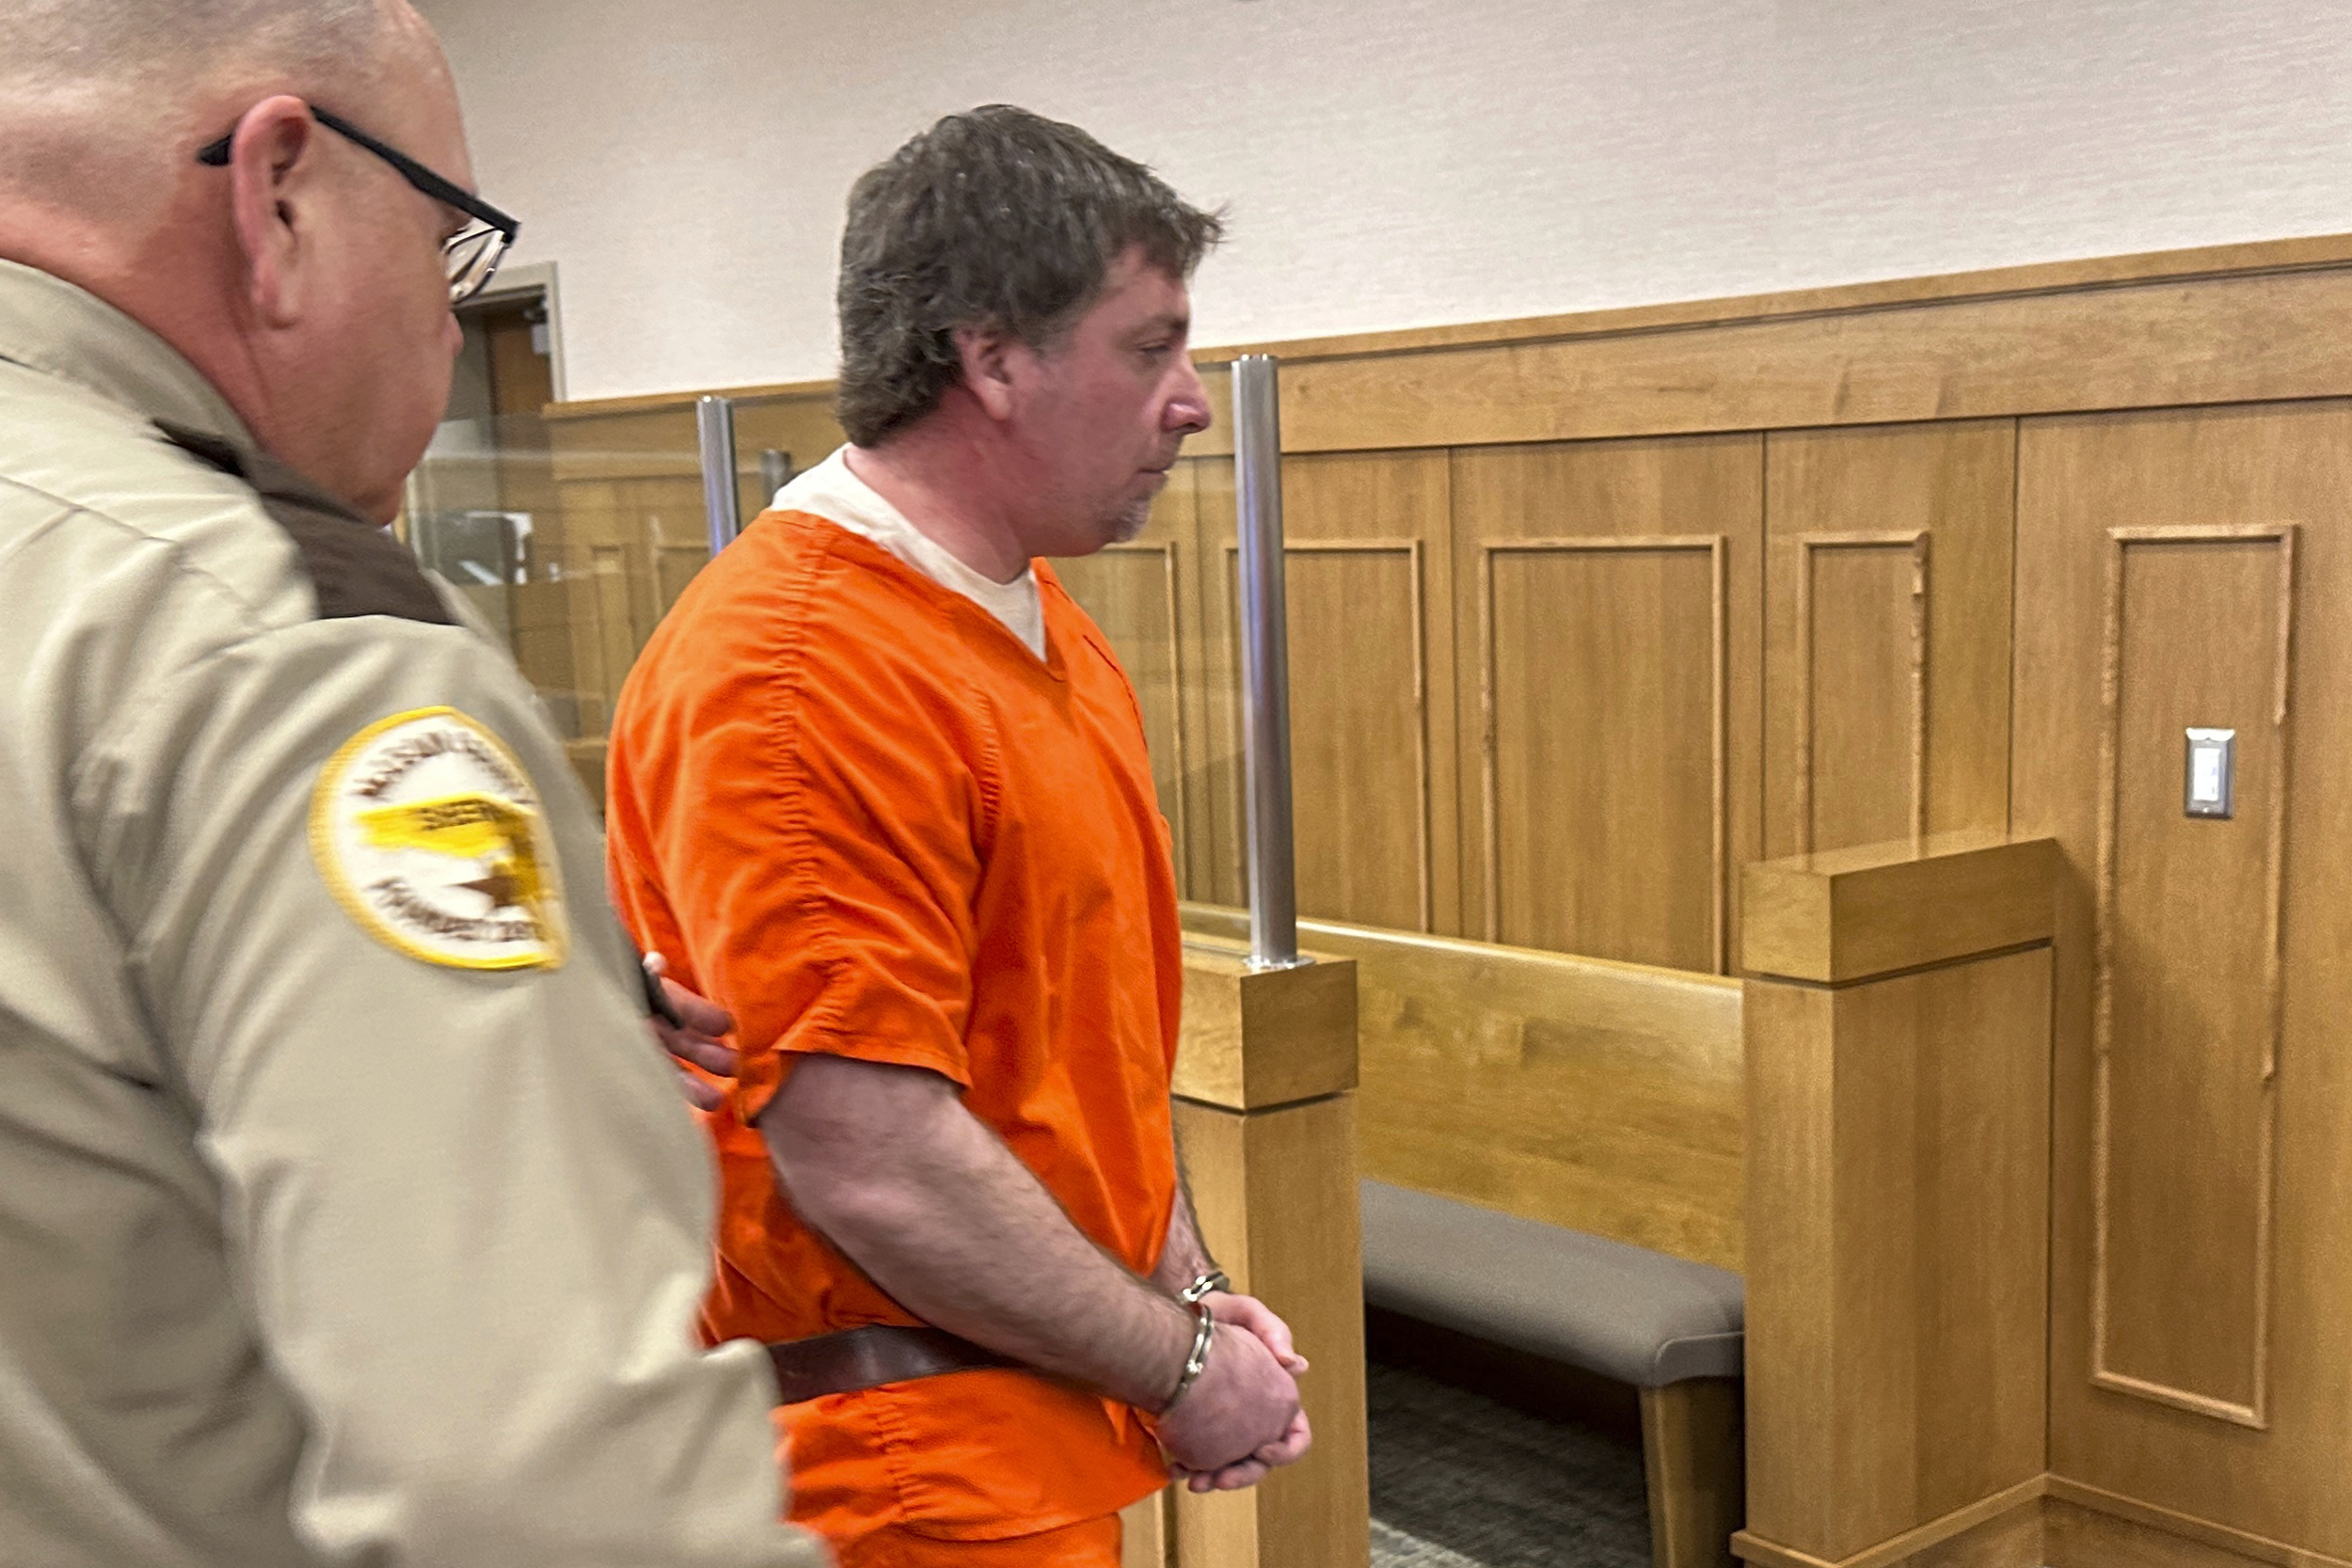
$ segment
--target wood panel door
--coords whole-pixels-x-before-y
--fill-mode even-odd
[[[2015,422],[1989,420],[1855,430],[1774,433],[1768,436],[1765,699],[1765,854],[1773,858],[2008,823]]]
[[[1726,973],[1735,939],[1738,868],[1761,853],[1760,692],[1764,449],[1760,435],[1483,448],[1454,454],[1456,634],[1466,705],[1461,765],[1473,831],[1465,833],[1461,885],[1472,934],[1490,941],[1688,970]]]
[[[1413,931],[1456,932],[1460,917],[1453,565],[1448,541],[1450,467],[1445,452],[1406,451],[1285,457],[1283,485],[1297,906],[1300,916]],[[1214,792],[1216,902],[1246,903],[1238,551],[1230,460],[1203,460],[1202,505],[1205,639],[1218,650],[1203,687],[1219,769]]]
[[[2068,1481],[2341,1559],[2352,1551],[2352,903],[2341,887],[2352,814],[2352,404],[2327,403],[2028,420],[2020,431],[2014,819],[2020,832],[2055,835],[2065,847],[2055,1016],[2052,1467]],[[2193,725],[2235,731],[2234,815],[2223,820],[2185,814],[2185,730]]]

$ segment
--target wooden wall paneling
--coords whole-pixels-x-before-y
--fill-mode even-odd
[[[2042,1552],[2042,1511],[2048,1477],[2039,1477],[1833,1564],[1744,1530],[1733,1538],[1735,1555],[1762,1568],[2047,1568]]]
[[[2048,1478],[2046,1564],[2053,1568],[2347,1568],[2344,1560],[2122,1497],[2055,1475]]]
[[[502,456],[501,509],[529,515],[532,524],[526,548],[527,580],[516,586],[512,595],[512,634],[516,661],[533,686],[549,695],[566,735],[577,733],[576,691],[578,677],[570,634],[564,619],[565,591],[560,578],[570,534],[562,489],[553,483],[544,423],[517,419],[501,422],[514,427],[519,444]]]
[[[2028,1498],[2006,1508],[1966,1530],[1914,1553],[1905,1560],[1907,1568],[2047,1568],[2053,1561],[2046,1545],[2042,1498]]]
[[[559,407],[550,410],[548,468],[558,523],[546,564],[552,572],[555,602],[539,608],[564,629],[545,633],[567,643],[569,689],[551,693],[552,706],[570,715],[567,747],[584,784],[601,802],[605,739],[621,683],[654,626],[707,558],[707,546],[691,407],[571,418]]]
[[[1836,1568],[2348,1568],[2344,1560],[2226,1528],[2047,1475],[1975,1508],[1846,1560]],[[1760,1568],[1822,1568],[1820,1560],[1750,1537],[1742,1548]]]
[[[1212,419],[1210,429],[1185,441],[1185,455],[1193,457],[1230,457],[1233,454],[1231,363],[1200,357],[1197,352],[1196,364],[1207,394]],[[1282,401],[1287,411],[1294,395],[1285,388]]]
[[[1457,759],[1448,457],[1440,451],[1291,458],[1284,469],[1287,596],[1292,619],[1292,705],[1301,914],[1421,932],[1459,930]]]
[[[2340,763],[2352,750],[2352,632],[2329,608],[2352,594],[2344,516],[2352,502],[2352,407],[2334,403],[2026,420],[2020,437],[2015,819],[2018,828],[2058,837],[2072,869],[2061,885],[2056,1021],[2052,1467],[2058,1480],[2323,1557],[2352,1558],[2352,1490],[2342,1484],[2352,1435],[2352,1056],[2341,1044],[2352,1004],[2352,903],[2341,895],[2340,847],[2352,832],[2352,786]],[[2182,816],[2183,726],[2211,722],[2238,729],[2237,818],[2192,822]]]
[[[2091,1365],[2098,1385],[2260,1429],[2266,1424],[2278,1038],[2282,978],[2279,953],[2293,616],[2294,528],[2175,527],[2110,530],[2103,659],[2093,1016]],[[2225,822],[2185,818],[2181,808],[2182,732],[2190,725],[2233,728],[2238,733],[2236,816]],[[2114,1309],[2117,1303],[2199,1301],[2206,1333],[2182,1336],[2168,1313]],[[2156,1126],[2199,1129],[2194,1164],[2145,1132]],[[2201,969],[2218,983],[2188,1009],[2175,991]]]
[[[1525,942],[1619,958],[1719,970],[1726,968],[1727,779],[1728,586],[1722,534],[1497,540],[1482,546],[1478,595],[1482,715],[1487,741],[1482,772],[1486,939]],[[1592,774],[1570,781],[1562,752],[1581,750],[1605,768],[1623,760],[1617,742],[1654,723],[1678,731],[1685,754],[1677,758],[1673,741],[1655,749],[1664,768],[1633,783],[1663,782],[1668,816],[1679,806],[1685,821],[1667,823],[1659,835],[1671,858],[1674,838],[1707,845],[1700,904],[1708,913],[1703,944],[1658,932],[1651,952],[1639,950],[1647,933],[1594,929],[1618,911],[1638,878],[1620,866],[1615,876],[1588,877],[1636,802],[1622,797],[1596,814],[1565,788],[1555,795],[1546,784],[1592,786]],[[1644,606],[1658,623],[1647,631],[1655,651],[1686,650],[1681,667],[1634,667],[1622,702],[1601,705],[1581,724],[1534,709],[1543,667],[1561,652],[1544,634],[1599,626],[1610,599]],[[1590,822],[1577,869],[1545,866],[1515,879],[1503,860],[1506,836],[1534,847],[1552,828],[1582,816]],[[1584,565],[1620,560],[1640,563],[1619,577],[1660,563],[1685,582],[1645,581],[1629,593]],[[1587,639],[1571,679],[1590,692],[1604,691],[1614,650]],[[1547,901],[1553,893],[1587,884],[1593,894],[1575,913],[1578,936],[1562,932]],[[1565,557],[1569,573],[1534,581],[1542,568],[1499,558]],[[1694,761],[1705,785],[1674,797],[1672,772],[1692,773]],[[1696,823],[1704,799],[1705,834],[1683,832]],[[1555,606],[1561,619],[1546,625],[1545,610]],[[1655,559],[1679,557],[1680,571]]]
[[[1724,973],[1737,933],[1731,889],[1740,865],[1760,852],[1760,630],[1763,451],[1758,436],[1475,450],[1454,454],[1456,635],[1466,689],[1475,681],[1480,722],[1463,728],[1462,777],[1476,782],[1477,830],[1464,833],[1463,904],[1486,940],[1677,968]]]
[[[1295,358],[1284,365],[1283,443],[1288,451],[1549,442],[1735,430],[1779,430],[2343,395],[2352,391],[2352,270],[2338,269],[2175,280],[1717,322],[1696,331],[1686,322],[1587,331],[1565,323],[1558,337]]]
[[[625,596],[609,594],[609,586],[599,582],[599,564],[607,574],[621,570],[616,546],[602,543],[618,531],[615,518],[621,506],[613,483],[595,481],[575,481],[559,487],[564,521],[564,545],[555,565],[562,593],[562,617],[568,630],[575,684],[572,691],[580,736],[601,736],[610,726],[610,700],[616,676],[608,676],[612,650],[604,636],[608,599],[615,609],[625,609]]]
[[[1425,615],[1427,550],[1422,540],[1407,537],[1321,540],[1292,536],[1286,546],[1286,597],[1301,637],[1291,673],[1297,908],[1303,915],[1426,932],[1435,928],[1436,890],[1432,753]]]
[[[1766,853],[1781,856],[1963,830],[2004,830],[2007,822],[2015,424],[1993,420],[1854,431],[1775,432],[1767,436]]]
[[[699,445],[691,399],[678,404],[626,413],[583,413],[557,404],[548,410],[554,479],[559,483],[645,477],[699,478]]]
[[[524,675],[547,701],[560,734],[568,739],[580,735],[577,654],[570,623],[568,588],[562,580],[536,577],[513,590],[513,641],[516,662]],[[551,511],[533,514],[535,520],[556,515]],[[543,560],[562,559],[550,552]]]
[[[1273,354],[1295,364],[1312,360],[1713,327],[1788,319],[1824,320],[1843,315],[1982,300],[2059,295],[2129,285],[2198,285],[2216,279],[2340,269],[2352,264],[2352,233],[2247,242],[1814,287],[1749,295],[1608,308],[1552,315],[1402,328],[1196,350],[1205,375],[1241,354]]]
[[[745,399],[737,403],[736,419],[739,468],[756,479],[760,451],[771,448],[787,452],[797,472],[816,467],[844,442],[845,436],[832,412],[830,389],[818,393],[769,399]],[[766,509],[771,498],[752,485],[742,512],[746,520]]]
[[[1448,541],[1450,472],[1446,453],[1399,452],[1287,458],[1283,477],[1298,907],[1302,915],[1413,930],[1453,930],[1459,923],[1453,559]],[[1246,900],[1240,863],[1242,767],[1237,550],[1229,464],[1210,459],[1201,472],[1223,476],[1215,511],[1203,502],[1203,537],[1216,555],[1207,635],[1223,646],[1222,677],[1209,683],[1225,776],[1219,794],[1233,805],[1219,826],[1232,843],[1230,902]]]
[[[1187,617],[1198,613],[1188,603],[1198,574],[1197,468],[1180,463],[1153,504],[1148,527],[1136,538],[1089,556],[1054,562],[1060,581],[1109,638],[1135,689],[1142,712],[1161,812],[1170,825],[1179,887],[1184,896],[1192,896],[1194,824],[1189,779],[1196,768],[1187,688],[1194,678]]]
[[[1214,753],[1204,786],[1210,804],[1212,856],[1206,887],[1209,902],[1241,908],[1248,906],[1246,747],[1243,730],[1242,650],[1238,610],[1238,507],[1235,471],[1230,453],[1200,458],[1200,597],[1202,608],[1203,672],[1201,698]],[[1293,625],[1289,646],[1295,665],[1300,657],[1300,638]],[[1294,778],[1294,818],[1303,798]],[[1293,738],[1295,752],[1298,724],[1294,711]]]
[[[576,685],[570,639],[562,618],[563,590],[548,577],[548,567],[562,561],[566,536],[561,496],[553,481],[548,427],[541,413],[553,395],[550,357],[535,349],[528,310],[520,307],[484,312],[481,320],[489,363],[499,509],[530,516],[532,528],[524,549],[529,580],[516,585],[510,596],[510,635],[517,664],[533,686],[547,694],[565,735],[577,734],[577,712],[569,695]]]
[[[1196,705],[1203,743],[1195,779],[1195,820],[1203,824],[1192,895],[1206,902],[1237,907],[1248,904],[1239,631],[1235,620],[1235,565],[1231,547],[1238,533],[1233,466],[1229,454],[1186,459],[1194,472],[1199,539],[1194,603],[1199,607]]]
[[[1796,537],[1794,718],[1798,736],[1792,751],[1791,815],[1798,832],[1797,852],[1925,835],[1927,812],[1930,540],[1926,530],[1906,533],[1817,533]],[[1896,809],[1872,812],[1874,793]],[[1823,637],[1822,619],[1843,622]]]
[[[576,651],[567,617],[568,592],[561,578],[571,537],[562,488],[554,483],[547,423],[534,416],[513,415],[497,420],[499,509],[529,515],[532,526],[523,549],[526,580],[512,587],[509,598],[509,628],[516,663],[532,685],[547,696],[563,735],[578,735]],[[545,361],[532,355],[531,360],[545,376]],[[502,339],[493,338],[494,354],[501,347]],[[505,341],[506,353],[513,354],[512,341]]]
[[[1188,716],[1199,741],[1187,784],[1189,816],[1196,826],[1191,849],[1191,898],[1227,906],[1246,905],[1245,834],[1240,789],[1238,641],[1222,613],[1228,603],[1223,544],[1236,535],[1237,518],[1232,443],[1230,367],[1200,366],[1215,420],[1210,430],[1188,439],[1179,467],[1193,472],[1197,541],[1192,579],[1186,584],[1191,612],[1185,634],[1196,657],[1188,663]]]
[[[607,670],[613,697],[628,668],[683,588],[708,559],[708,531],[699,479],[644,477],[617,481],[612,486],[613,506],[601,516],[611,531],[587,541],[595,550],[610,550],[626,583],[626,620],[618,634],[626,636],[627,651],[617,672]]]
[[[739,502],[741,517],[746,525],[771,506],[774,492],[766,484],[761,466],[762,451],[772,448],[788,455],[795,475],[818,465],[843,444],[846,438],[833,414],[831,387],[827,385],[816,389],[785,396],[741,398],[736,402],[735,416]]]

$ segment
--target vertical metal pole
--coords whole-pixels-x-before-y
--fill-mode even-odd
[[[714,556],[740,533],[740,522],[732,400],[719,396],[703,396],[696,405],[701,470],[704,485],[710,553]]]
[[[774,496],[794,478],[794,467],[791,453],[776,449],[764,449],[759,455],[758,463],[762,488],[760,502],[763,509],[772,504]]]
[[[1279,421],[1278,360],[1268,356],[1243,356],[1232,364],[1242,633],[1248,862],[1252,967],[1289,968],[1301,962],[1297,952],[1285,589]]]

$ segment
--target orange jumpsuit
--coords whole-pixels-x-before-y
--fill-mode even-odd
[[[798,1055],[819,1053],[934,1069],[963,1086],[966,1108],[997,1132],[1088,1235],[1137,1274],[1156,1264],[1177,1191],[1168,1102],[1183,978],[1171,857],[1133,691],[1102,633],[1039,564],[1047,648],[1042,659],[991,614],[859,536],[807,514],[769,513],[697,577],[644,651],[625,689],[611,736],[609,845],[616,900],[641,945],[671,956],[680,977],[735,1013],[743,1063],[729,1103],[710,1117],[723,1184],[717,1281],[705,1314],[709,1337],[787,1340],[865,1324],[915,1321],[797,1218],[779,1191],[755,1119]],[[828,1537],[849,1568],[920,1568],[932,1563],[1070,1568],[1117,1562],[1118,1510],[1166,1484],[1165,1462],[1132,1409],[1022,1371],[959,1373],[813,1402],[781,1412],[796,1519]]]

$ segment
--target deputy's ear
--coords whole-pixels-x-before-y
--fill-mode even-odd
[[[310,293],[319,285],[314,274],[317,253],[313,201],[320,162],[320,129],[302,100],[282,94],[259,103],[241,119],[231,138],[229,171],[233,226],[244,261],[247,302],[262,324],[276,329],[289,326],[301,320]]]
[[[953,337],[960,357],[963,383],[990,416],[1000,422],[1009,420],[1015,404],[1012,357],[1019,345],[1016,340],[999,329],[975,326],[957,327]]]

